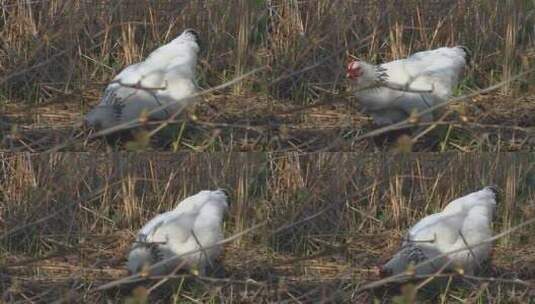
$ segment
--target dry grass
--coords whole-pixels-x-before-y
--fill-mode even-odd
[[[98,151],[103,149],[103,142],[85,141],[88,136],[71,127],[97,102],[106,83],[124,66],[140,60],[156,47],[168,41],[188,26],[201,32],[203,41],[197,80],[203,89],[216,86],[257,67],[271,67],[231,87],[209,95],[193,112],[199,120],[186,124],[183,131],[181,123],[154,139],[134,146],[161,150],[256,151],[319,151],[335,138],[342,140],[332,151],[385,151],[396,145],[382,145],[385,138],[354,140],[373,128],[368,118],[359,112],[354,99],[345,95],[344,66],[350,54],[378,62],[398,58],[419,50],[446,45],[463,44],[473,50],[473,63],[458,91],[462,94],[491,85],[534,67],[534,1],[523,0],[511,1],[379,1],[373,4],[368,1],[267,1],[113,1],[92,2],[65,0],[45,1],[3,1],[0,5],[0,123],[2,150],[45,151],[61,143],[74,141],[65,150]],[[447,108],[449,114],[435,131],[425,136],[410,148],[417,151],[464,150],[473,151],[502,151],[533,150],[535,146],[534,132],[533,73],[489,95],[461,102]],[[300,106],[337,102],[336,104],[295,112]],[[288,111],[295,111],[292,115],[282,115]]]
[[[209,279],[186,278],[173,280],[149,295],[149,301],[250,303],[273,302],[346,302],[358,303],[402,301],[404,293],[394,286],[358,292],[358,287],[378,279],[372,270],[394,251],[404,231],[422,216],[435,212],[452,199],[489,184],[496,184],[502,189],[494,230],[500,232],[535,217],[535,157],[530,154],[439,154],[363,155],[355,153],[318,153],[309,155],[249,153],[171,154],[60,154],[3,154],[0,161],[0,286],[2,301],[49,302],[53,300],[94,302],[143,300],[148,290],[126,286],[96,293],[96,287],[125,276],[125,255],[136,231],[149,218],[174,206],[176,201],[201,189],[225,187],[231,190],[232,208],[225,225],[226,234],[230,236],[263,221],[267,224],[228,244],[220,261],[225,271]],[[438,282],[418,292],[418,301],[432,303],[442,302],[526,303],[533,298],[535,289],[503,282],[459,281],[449,285]],[[493,269],[489,276],[500,279],[520,279],[535,285],[535,226],[527,226],[497,241],[492,261]]]

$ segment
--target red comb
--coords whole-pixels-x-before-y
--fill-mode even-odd
[[[346,77],[350,78],[351,79],[355,79],[359,77],[361,75],[360,68],[354,69],[356,68],[352,68],[352,65],[360,61],[358,59],[349,62],[346,68]]]

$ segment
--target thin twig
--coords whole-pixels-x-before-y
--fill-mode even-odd
[[[464,236],[464,235],[460,229],[458,232],[463,242],[476,263],[477,263],[478,267],[478,269],[481,269],[481,265],[477,258],[472,249],[469,245]]]
[[[112,84],[118,84],[121,86],[129,88],[137,89],[145,91],[153,91],[166,90],[168,86],[167,85],[167,81],[165,81],[165,85],[162,87],[150,87],[144,86],[141,84],[141,80],[134,84],[130,84],[124,83],[120,80],[113,80],[109,83]]]
[[[416,286],[415,290],[419,290],[444,272],[448,266],[452,263],[452,260],[448,260],[448,262],[443,265],[437,272],[431,275],[422,282]]]
[[[174,276],[175,276],[179,269],[180,270],[186,263],[186,261],[185,260],[177,264],[172,272],[167,275],[164,276],[157,282],[148,289],[148,292],[149,294],[157,288],[162,285]],[[150,278],[154,278],[154,276],[150,276]]]
[[[198,238],[193,230],[191,230],[191,233],[195,241],[201,250],[201,252],[204,256],[206,260],[210,265],[211,268],[213,268],[213,264],[211,260],[210,260],[206,250],[202,244],[200,242]],[[204,275],[205,268],[204,270],[203,268],[202,274]],[[204,268],[204,265],[203,266]]]

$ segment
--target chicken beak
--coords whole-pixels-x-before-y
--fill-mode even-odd
[[[392,272],[388,269],[383,268],[385,267],[379,267],[378,273],[380,278],[384,278],[388,277],[392,275]]]

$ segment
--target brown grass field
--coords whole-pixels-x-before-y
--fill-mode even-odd
[[[535,153],[535,101],[535,0],[378,0],[200,0],[196,1],[82,0],[0,0],[0,303],[488,303],[535,303]],[[151,122],[139,128],[106,138],[79,127],[83,116],[97,104],[108,82],[126,66],[144,59],[149,53],[187,28],[195,28],[202,37],[196,80],[203,93],[202,100],[152,136],[152,130],[164,122]],[[437,211],[453,199],[493,183],[501,189],[493,231],[504,234],[496,240],[489,268],[473,277],[454,275],[389,284],[379,278],[377,268],[393,254],[406,230],[421,218]],[[472,50],[472,60],[451,101],[438,111],[437,120],[427,126],[410,121],[393,128],[377,129],[348,89],[345,73],[346,62],[355,56],[376,63],[393,60],[421,50],[462,44]],[[174,207],[178,201],[203,189],[228,188],[232,204],[224,228],[228,239],[216,270],[203,278],[185,272],[168,279],[150,278],[138,283],[121,283],[126,276],[125,257],[139,228],[149,219]]]
[[[101,303],[414,303],[532,303],[535,296],[535,224],[524,226],[496,240],[489,271],[474,278],[456,277],[426,284],[413,283],[382,285],[370,289],[366,286],[379,280],[374,270],[394,252],[407,228],[424,216],[436,212],[452,199],[495,183],[501,190],[494,227],[496,234],[535,218],[535,156],[527,153],[503,154],[451,154],[363,155],[359,153],[271,154],[262,153],[138,154],[113,153],[108,155],[75,153],[35,154],[2,154],[0,163],[0,302],[49,303],[76,302]],[[202,189],[212,189],[222,186],[230,190],[231,208],[225,223],[225,235],[229,237],[245,231],[242,236],[224,245],[224,254],[218,262],[220,270],[206,278],[181,275],[156,288],[151,287],[160,281],[153,278],[138,284],[123,284],[101,291],[96,288],[126,276],[125,256],[136,232],[148,219],[175,206],[177,201]]]
[[[284,1],[266,0],[194,1],[107,1],[37,0],[37,1],[0,1],[0,149],[12,151],[103,151],[108,150],[207,151],[385,151],[396,149],[406,151],[529,151],[535,150],[535,100],[533,64],[535,57],[535,4],[532,0],[446,1],[354,1],[332,0]],[[97,103],[106,84],[125,66],[141,60],[154,49],[170,40],[186,28],[195,28],[201,33],[202,41],[197,80],[200,87],[206,89],[224,84],[258,67],[264,69],[232,85],[203,96],[203,100],[167,128],[151,137],[141,129],[136,137],[109,144],[77,128],[84,114]],[[416,51],[456,44],[465,45],[473,51],[473,61],[455,95],[475,94],[471,97],[449,103],[427,133],[394,138],[383,132],[369,133],[375,129],[368,116],[359,111],[358,102],[347,91],[344,68],[351,55],[375,62],[386,61],[406,56]],[[504,85],[492,91],[476,94],[481,90],[505,81]]]

